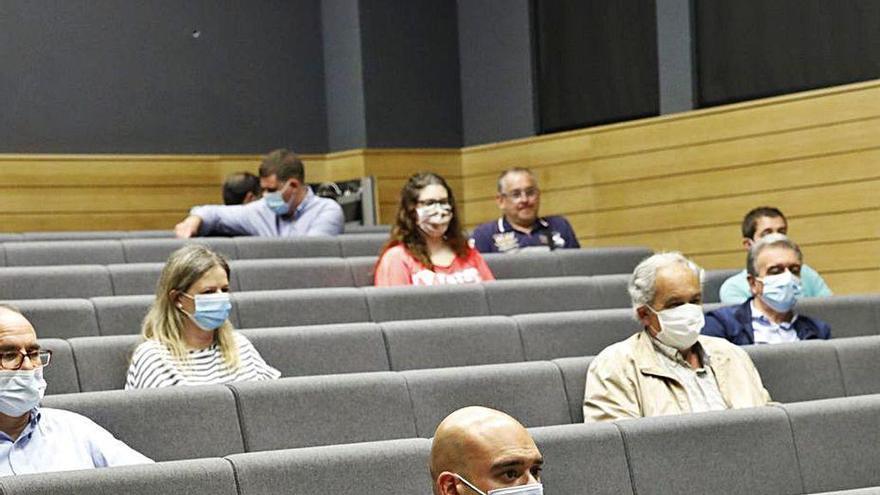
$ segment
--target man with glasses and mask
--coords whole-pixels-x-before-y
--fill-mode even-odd
[[[704,324],[701,283],[702,269],[678,252],[656,254],[641,262],[635,269],[628,286],[635,315],[644,329],[624,341],[611,345],[592,360],[587,373],[583,411],[586,422],[591,422],[760,406],[768,404],[770,398],[753,363],[743,350],[723,339],[699,335]]]
[[[334,200],[316,196],[305,182],[303,163],[294,152],[284,149],[280,149],[269,153],[260,166],[260,185],[263,191],[263,197],[256,201],[241,205],[205,205],[192,208],[188,217],[174,227],[177,238],[212,235],[282,237],[309,236],[334,236],[343,232],[344,216],[341,206]]]
[[[803,256],[799,246],[783,234],[770,234],[761,238],[750,247],[746,262],[751,297],[742,304],[720,308],[707,314],[702,334],[724,338],[737,345],[781,343],[812,339],[828,339],[832,336],[830,326],[825,322],[795,313],[794,308],[803,291],[801,278],[803,267]]]
[[[569,222],[562,216],[539,217],[540,193],[535,177],[528,168],[511,168],[501,173],[498,179],[496,201],[503,215],[498,219],[478,226],[474,231],[471,237],[474,247],[482,253],[502,252],[507,253],[536,250],[545,251],[560,248],[580,248],[579,242]]]
[[[541,473],[543,462],[543,457],[528,432],[517,420],[502,412],[484,407],[471,406],[460,409],[452,413],[442,421],[435,431],[430,458],[430,468],[434,495],[542,495]]]
[[[51,363],[51,352],[40,349],[33,327],[21,313],[10,307],[0,305],[0,476],[149,463],[153,461],[132,449],[86,417],[67,411],[38,407],[46,386],[42,370]]]

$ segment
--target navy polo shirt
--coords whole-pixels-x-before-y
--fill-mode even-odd
[[[488,253],[501,252],[505,253],[526,250],[540,250],[547,251],[562,248],[580,248],[579,243],[569,222],[562,216],[540,217],[533,226],[532,231],[527,234],[513,229],[508,221],[502,217],[495,221],[485,223],[477,227],[470,236],[475,248],[482,253]]]

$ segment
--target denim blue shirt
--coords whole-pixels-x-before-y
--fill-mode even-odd
[[[147,463],[153,463],[151,459],[130,448],[107,431],[89,419],[74,412],[47,408],[35,408],[30,413],[30,421],[14,442],[6,433],[0,432],[0,476],[83,469]]]
[[[265,237],[334,236],[343,232],[344,216],[341,206],[332,199],[318,197],[307,187],[306,196],[292,215],[279,216],[267,207],[264,198],[244,205],[205,205],[192,208],[190,214],[200,217],[202,222],[197,235],[261,236]]]

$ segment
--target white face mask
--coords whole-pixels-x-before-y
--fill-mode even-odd
[[[448,204],[435,203],[431,205],[420,207],[416,209],[418,225],[423,232],[430,237],[439,237],[445,234],[452,217],[452,207]]]
[[[660,342],[681,351],[686,350],[693,346],[696,342],[701,330],[705,324],[704,314],[700,305],[687,303],[673,308],[663,310],[658,312],[649,305],[645,306],[657,315],[661,328],[656,337]]]
[[[13,417],[20,417],[38,405],[44,395],[47,384],[43,378],[42,367],[31,370],[0,371],[0,413]]]
[[[539,483],[502,488],[491,490],[488,493],[484,492],[476,487],[471,483],[461,476],[457,475],[455,476],[464,483],[471,489],[481,495],[543,495],[543,485]]]

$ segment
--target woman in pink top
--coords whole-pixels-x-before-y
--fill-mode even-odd
[[[495,279],[478,251],[469,246],[467,238],[462,232],[453,194],[443,177],[429,172],[422,172],[410,177],[401,192],[401,198],[396,223],[377,263],[374,278],[376,286],[409,285],[431,285],[477,283]]]

